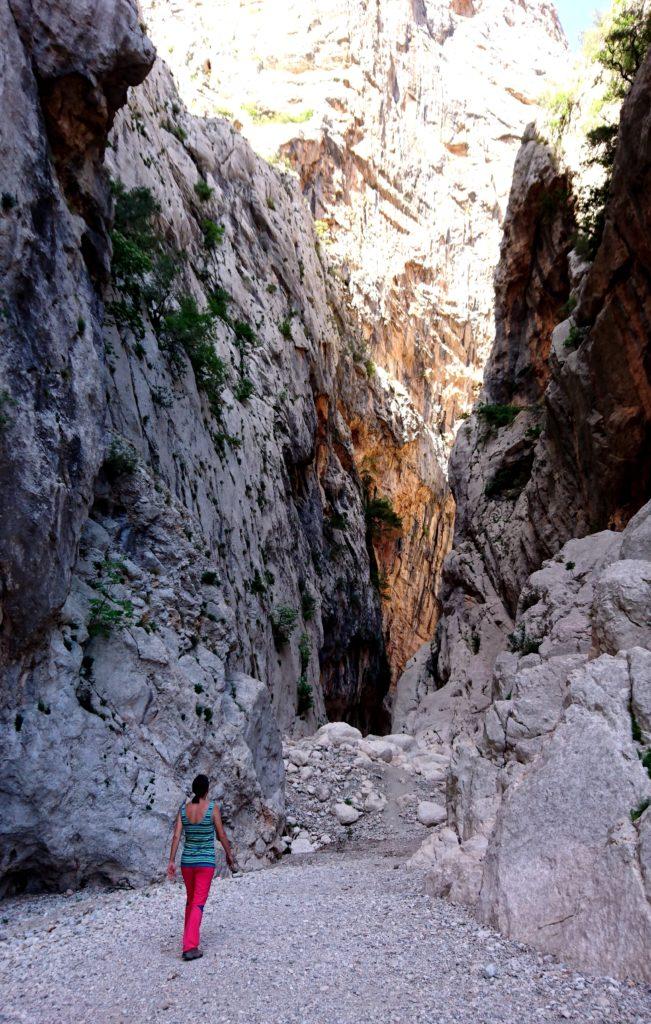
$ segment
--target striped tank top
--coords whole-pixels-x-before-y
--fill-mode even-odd
[[[185,802],[182,805],[180,811],[184,837],[184,843],[181,861],[181,866],[192,867],[212,867],[216,866],[213,817],[214,801],[210,801],[204,816],[199,822],[193,823],[187,818]]]

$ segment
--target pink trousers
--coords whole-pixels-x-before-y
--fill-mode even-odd
[[[203,911],[208,897],[211,884],[215,871],[215,867],[187,867],[181,866],[181,870],[183,879],[186,887],[187,897],[185,913],[185,924],[183,938],[183,952],[197,948],[200,941],[200,930]]]

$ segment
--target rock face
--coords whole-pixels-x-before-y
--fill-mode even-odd
[[[147,0],[143,9],[150,31],[194,112],[226,112],[260,152],[294,169],[318,226],[321,247],[346,294],[348,313],[360,330],[351,347],[358,375],[371,374],[371,392],[360,395],[357,377],[343,394],[342,413],[351,427],[354,460],[371,488],[390,498],[403,523],[401,532],[373,544],[383,591],[384,630],[393,680],[434,629],[441,609],[436,597],[443,559],[450,545],[454,509],[446,483],[445,465],[454,422],[471,404],[493,336],[493,274],[516,150],[543,88],[543,81],[565,58],[565,43],[554,9],[546,2],[451,3],[447,0],[325,0],[272,0],[250,6],[226,0],[171,11],[168,4]]]
[[[2,83],[7,108],[20,112],[2,126],[6,158],[0,250],[4,274],[2,425],[2,702],[3,814],[0,865],[3,890],[64,886],[94,879],[140,882],[159,872],[174,813],[197,770],[211,775],[242,864],[255,867],[269,857],[283,821],[283,772],[278,727],[343,715],[365,727],[384,728],[382,702],[389,680],[362,488],[347,424],[339,410],[339,382],[355,375],[328,294],[313,231],[295,184],[259,159],[228,123],[190,118],[160,63],[114,118],[130,84],[145,76],[154,56],[128,3],[112,11],[45,9],[29,23],[2,7],[10,53]],[[117,194],[112,277],[108,279],[111,201],[101,158],[107,144],[106,164]],[[71,49],[84,55],[71,72]]]
[[[454,548],[445,565],[444,612],[434,644],[418,654],[398,686],[393,728],[433,731],[456,740],[447,784],[447,828],[435,830],[419,856],[431,862],[430,891],[476,905],[480,919],[586,969],[650,980],[651,907],[648,864],[651,749],[646,723],[651,690],[651,555],[648,442],[651,389],[648,370],[648,248],[643,227],[649,217],[648,99],[651,92],[651,60],[646,60],[622,109],[620,139],[602,243],[592,267],[568,253],[571,218],[567,201],[551,201],[567,187],[545,147],[527,140],[518,158],[496,286],[497,331],[479,407],[460,432],[451,461],[453,488],[459,504]],[[561,303],[569,290],[577,301],[571,318],[554,327],[554,302]]]

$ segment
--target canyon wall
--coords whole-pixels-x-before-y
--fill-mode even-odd
[[[433,631],[440,611],[437,595],[442,563],[451,541],[453,507],[446,481],[446,465],[456,419],[472,405],[493,336],[493,277],[515,155],[524,129],[533,116],[547,77],[564,68],[567,58],[564,39],[552,4],[514,0],[344,0],[250,3],[229,0],[179,7],[148,0],[142,9],[149,29],[192,111],[227,115],[260,153],[295,172],[312,213],[329,267],[345,290],[346,315],[358,326],[352,352],[358,375],[370,375],[374,400],[361,404],[355,395],[347,396],[341,411],[351,428],[355,463],[371,489],[389,498],[402,520],[402,531],[374,546],[382,584],[384,633],[393,679]]]
[[[570,184],[551,150],[530,131],[519,153],[496,279],[496,337],[478,406],[460,431],[451,458],[451,482],[458,505],[454,547],[444,566],[443,614],[434,643],[418,653],[398,685],[393,727],[439,732],[456,741],[448,782],[446,825],[429,841],[430,891],[476,906],[480,919],[586,969],[650,980],[648,948],[651,940],[651,741],[648,712],[651,695],[651,504],[649,328],[651,321],[649,219],[651,58],[647,57],[623,106],[604,232],[592,263],[583,262],[571,247],[574,228]]]
[[[382,701],[389,679],[362,482],[355,467],[350,431],[339,409],[339,380],[356,380],[341,314],[334,314],[312,226],[295,183],[258,158],[230,124],[188,116],[163,65],[157,62],[142,88],[126,93],[147,75],[155,56],[130,3],[64,11],[50,5],[1,7],[9,47],[2,79],[6,109],[16,113],[3,124],[2,264],[4,286],[1,411],[2,537],[2,889],[151,879],[163,863],[173,815],[195,772],[210,774],[243,865],[252,867],[270,857],[284,820],[283,771],[279,728],[307,729],[331,714],[372,730],[384,728]]]

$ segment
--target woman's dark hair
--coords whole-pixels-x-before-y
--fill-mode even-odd
[[[192,803],[198,803],[201,799],[205,797],[208,791],[210,783],[207,776],[203,774],[199,774],[194,778],[192,785],[192,790],[194,795],[192,799]]]

